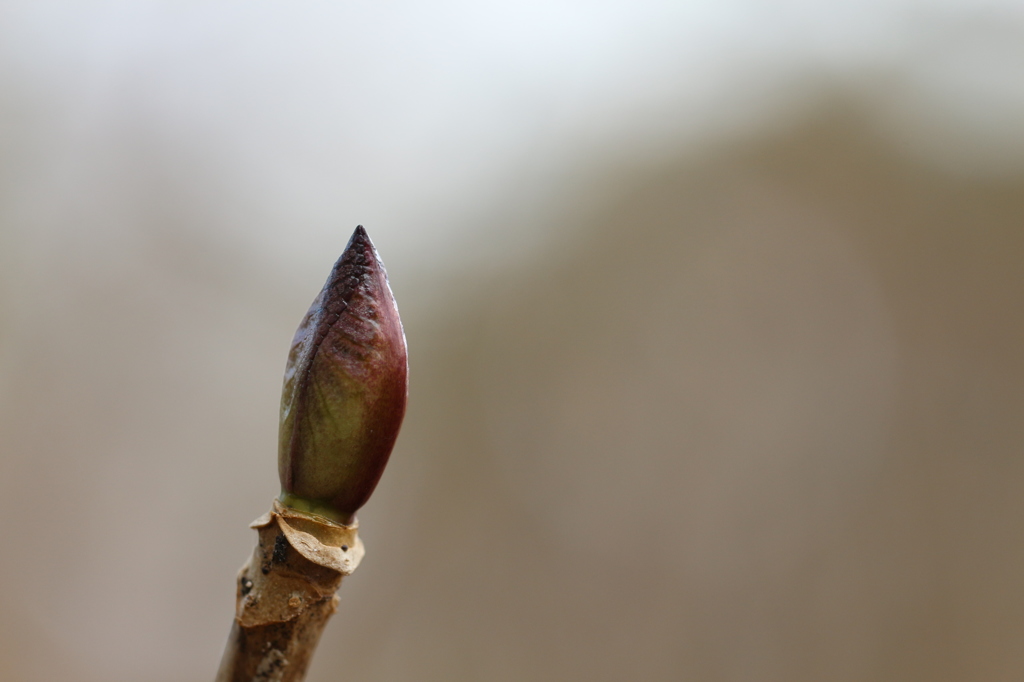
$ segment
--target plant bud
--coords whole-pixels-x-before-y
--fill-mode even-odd
[[[316,513],[347,525],[372,493],[381,476],[395,442],[405,411],[407,395],[407,352],[403,329],[383,265],[363,227],[358,226],[320,293],[301,322],[293,340],[285,372],[280,415],[279,446],[279,474],[282,487],[281,502],[299,510]]]

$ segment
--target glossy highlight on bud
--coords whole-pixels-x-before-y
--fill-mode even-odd
[[[342,523],[350,523],[357,509],[366,502],[380,479],[396,439],[405,411],[407,395],[407,352],[403,329],[383,265],[363,227],[359,225],[295,334],[287,362],[281,403],[279,441],[279,474],[282,487],[281,502],[299,510],[316,513]]]

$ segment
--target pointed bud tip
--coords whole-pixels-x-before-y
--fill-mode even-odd
[[[354,278],[363,279],[380,272],[386,280],[387,275],[376,249],[363,226],[359,224],[353,232],[345,248],[335,264],[327,286],[333,289],[348,282],[349,289],[355,282]]]
[[[362,225],[357,225],[348,242],[343,253],[347,252],[353,249],[368,248],[372,251],[376,251],[365,229]]]

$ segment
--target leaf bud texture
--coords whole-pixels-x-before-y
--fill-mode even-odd
[[[300,510],[318,514],[344,524],[351,523],[356,511],[368,500],[383,472],[403,421],[407,398],[407,350],[403,328],[384,267],[363,226],[358,226],[295,334],[286,365],[280,412],[279,447],[279,473],[282,489],[280,502]]]

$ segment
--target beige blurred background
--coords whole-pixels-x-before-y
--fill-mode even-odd
[[[212,680],[232,616],[234,575],[255,541],[247,526],[275,496],[276,412],[285,353],[295,327],[357,223],[366,225],[388,267],[411,347],[409,415],[386,476],[360,517],[368,552],[320,646],[309,681],[475,680],[926,681],[1018,681],[1024,673],[1024,8],[1017,2],[458,3],[20,2],[0,1],[0,492],[7,515],[0,534],[0,681],[169,682]]]

